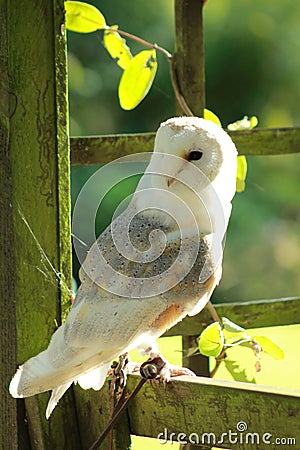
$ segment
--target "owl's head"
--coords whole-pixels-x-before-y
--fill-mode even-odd
[[[177,195],[181,196],[184,190],[183,185],[190,188],[200,195],[209,183],[215,189],[218,196],[225,201],[230,202],[235,193],[237,162],[237,151],[231,139],[221,127],[208,120],[196,117],[175,117],[163,122],[158,130],[156,136],[153,156],[146,172],[158,175],[151,178],[154,186],[169,190]]]
[[[157,132],[155,143],[154,152],[162,154],[161,158],[157,158],[157,163],[161,163],[164,159],[168,158],[168,173],[172,176],[167,182],[170,188],[178,180],[184,182],[188,182],[197,177],[195,167],[204,174],[208,181],[212,184],[217,178],[221,177],[225,185],[223,189],[229,190],[228,195],[232,198],[235,192],[236,163],[237,153],[236,149],[231,139],[223,129],[211,121],[196,117],[174,117],[161,124]],[[169,159],[167,155],[172,155]]]
[[[232,140],[222,128],[210,121],[196,117],[174,117],[161,124],[156,135],[154,150],[150,163],[140,184],[140,188],[153,188],[157,191],[149,191],[149,195],[155,195],[156,199],[160,204],[162,209],[171,202],[171,198],[175,196],[185,203],[205,229],[211,229],[207,224],[215,214],[220,215],[217,211],[221,209],[225,219],[224,223],[227,224],[231,209],[231,201],[235,193],[236,184],[237,152]]]

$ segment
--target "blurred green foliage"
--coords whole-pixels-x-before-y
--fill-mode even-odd
[[[290,0],[263,0],[257,3],[250,0],[208,0],[204,10],[206,67],[207,107],[215,112],[225,125],[247,115],[257,115],[260,127],[300,126],[300,85],[299,81],[300,65],[300,3]],[[299,203],[300,155],[267,157],[248,157],[247,191],[236,195],[226,243],[223,277],[221,284],[214,295],[214,301],[221,302],[299,295],[300,285],[299,271],[300,267],[300,207]],[[68,32],[69,63],[70,121],[70,135],[81,135],[152,131],[156,130],[160,122],[176,114],[174,97],[169,76],[169,65],[162,56],[158,55],[158,73],[150,93],[136,109],[128,112],[121,109],[118,103],[117,89],[122,70],[116,66],[102,45],[100,33],[82,35]],[[124,2],[120,0],[95,0],[89,2],[101,10],[110,25],[118,24],[119,28],[161,45],[172,52],[174,48],[174,29],[173,2],[169,0],[153,0],[149,2]],[[136,181],[125,189],[116,189],[115,196],[110,197],[100,212],[98,233],[108,224],[119,195],[123,196],[135,186]],[[73,202],[84,181],[97,167],[73,167],[72,174]],[[143,49],[140,45],[127,41],[134,53]]]
[[[122,71],[111,58],[103,46],[102,41],[102,33],[95,33],[88,35],[84,35],[68,32],[69,65],[70,109],[70,129],[71,135],[104,134],[123,132],[132,132],[153,131],[158,127],[160,122],[174,115],[175,103],[169,76],[169,65],[163,56],[159,55],[159,64],[158,75],[150,94],[136,110],[128,112],[121,109],[118,102],[118,94],[117,90]],[[171,1],[154,0],[150,2],[126,2],[119,0],[112,1],[107,0],[89,1],[102,11],[109,25],[118,24],[120,29],[137,35],[151,42],[156,42],[168,49],[172,50],[174,45],[173,5]],[[132,41],[126,40],[134,54],[145,48]]]

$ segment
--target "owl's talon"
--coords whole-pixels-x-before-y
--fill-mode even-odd
[[[190,376],[195,377],[196,375],[193,371],[185,367],[178,366],[174,365],[172,366],[171,364],[170,369],[171,373],[171,377],[184,376]]]
[[[157,379],[161,380],[165,385],[169,382],[172,377],[183,376],[181,375],[190,376],[196,376],[194,372],[187,368],[170,364],[170,363],[159,354],[151,353],[149,359],[141,365],[140,370],[141,375],[145,378],[152,380]]]
[[[161,372],[159,378],[163,381],[164,385],[165,385],[170,382],[171,378],[181,376],[190,376],[194,377],[197,375],[189,369],[184,367],[173,365],[167,363]]]

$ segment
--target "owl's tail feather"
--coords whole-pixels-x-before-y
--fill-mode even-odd
[[[56,388],[61,385],[74,380],[74,367],[70,367],[71,353],[68,349],[64,339],[64,326],[60,326],[54,334],[47,349],[29,360],[19,367],[10,384],[10,392],[13,397],[18,398],[27,397]]]
[[[49,390],[53,391],[47,410],[47,416],[50,415],[58,401],[74,381],[78,381],[81,386],[85,389],[91,388],[98,390],[103,386],[109,365],[103,358],[103,352],[94,352],[89,349],[69,347],[64,340],[64,331],[62,326],[55,332],[47,349],[29,360],[19,367],[10,384],[9,390],[11,395],[16,398],[28,397]]]
[[[28,397],[45,391],[52,390],[52,394],[47,407],[46,416],[48,418],[60,399],[73,382],[78,382],[82,388],[86,389],[91,388],[98,391],[104,384],[109,366],[109,362],[95,368],[95,364],[91,371],[86,371],[81,376],[77,368],[65,366],[57,368],[53,367],[49,361],[47,350],[42,352],[37,356],[30,359],[23,365],[19,367],[10,384],[9,390],[11,395],[16,398]]]
[[[72,380],[66,380],[66,368],[62,367],[54,368],[48,357],[48,350],[46,350],[34,357],[29,359],[26,363],[19,367],[12,380],[9,389],[11,395],[16,398],[20,398],[27,397],[56,388],[58,386]]]
[[[72,383],[73,382],[69,382],[56,388],[53,390],[47,406],[46,413],[46,418],[48,419],[61,398],[70,386]]]
[[[105,364],[79,377],[75,382],[78,382],[83,389],[87,389],[92,388],[95,390],[100,390],[104,384],[109,366],[109,364]],[[52,390],[52,393],[47,406],[46,413],[46,417],[48,420],[50,416],[55,407],[58,403],[61,398],[73,382],[69,382],[56,388]]]

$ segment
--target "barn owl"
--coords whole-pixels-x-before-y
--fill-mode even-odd
[[[221,277],[222,267],[222,244],[231,212],[231,201],[235,192],[237,160],[237,151],[229,136],[217,125],[210,121],[195,117],[176,117],[162,123],[156,135],[154,149],[150,162],[128,206],[98,238],[89,251],[80,271],[81,283],[71,310],[64,324],[55,331],[47,349],[29,360],[19,367],[10,384],[10,392],[13,397],[21,398],[52,390],[46,413],[47,419],[62,396],[73,382],[78,382],[82,388],[99,390],[104,383],[111,361],[120,355],[135,348],[142,349],[150,354],[156,351],[156,339],[186,316],[197,314],[205,306]]]

